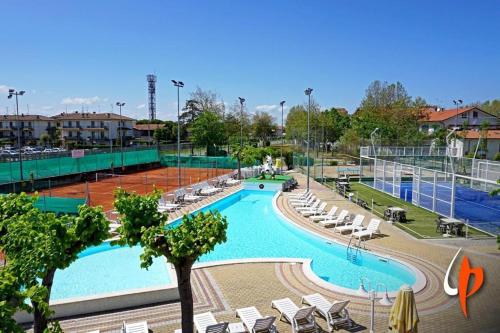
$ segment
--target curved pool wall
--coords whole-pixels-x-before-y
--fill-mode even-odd
[[[275,205],[276,191],[256,190],[243,189],[202,209],[203,211],[217,209],[228,218],[227,242],[216,246],[214,251],[201,257],[196,267],[204,267],[226,263],[270,261],[301,261],[308,263],[307,259],[312,258],[310,270],[316,277],[332,286],[335,290],[350,294],[356,294],[362,277],[367,288],[383,284],[391,292],[395,292],[404,284],[412,285],[416,292],[425,286],[425,278],[422,273],[412,266],[391,258],[378,255],[362,250],[352,250],[355,254],[355,260],[351,254],[348,261],[347,249],[345,245],[336,242],[332,242],[321,236],[301,228],[282,215]],[[174,226],[180,223],[179,219],[172,222]]]

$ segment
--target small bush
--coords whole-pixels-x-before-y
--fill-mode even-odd
[[[496,153],[496,154],[493,159],[495,161],[500,161],[500,152]]]
[[[332,166],[337,166],[338,165],[338,161],[337,160],[334,160],[330,161],[329,165]]]

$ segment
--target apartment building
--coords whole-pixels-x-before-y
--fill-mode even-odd
[[[17,144],[18,128],[21,141],[21,145],[31,144],[37,141],[43,133],[47,133],[52,125],[53,127],[53,119],[49,117],[41,115],[26,115],[22,114],[18,116],[14,115],[4,115],[0,116],[0,140],[3,142],[15,143]]]
[[[76,111],[72,113],[62,113],[52,117],[56,127],[60,129],[62,138],[64,142],[78,142],[82,143],[86,142],[90,144],[101,143],[106,143],[110,141],[116,141],[122,134],[125,141],[133,139],[134,135],[133,130],[136,120],[126,116],[121,116],[114,113],[84,113]]]
[[[94,144],[116,142],[122,131],[125,142],[129,141],[134,138],[134,132],[133,130],[136,120],[131,118],[113,113],[84,113],[78,112],[64,113],[50,117],[39,115],[28,115],[20,114],[19,118],[15,115],[4,115],[0,116],[0,141],[4,144],[12,144],[17,146],[18,126],[20,130],[21,146],[38,144],[41,137],[44,133],[60,133],[60,138],[64,144],[71,143],[81,143]]]
[[[431,132],[436,128],[444,128],[463,127],[464,122],[468,122],[468,129],[478,129],[483,123],[487,122],[490,129],[498,129],[500,123],[499,118],[492,114],[486,112],[477,107],[468,107],[466,108],[452,109],[430,108],[424,110],[422,118],[420,120],[420,130],[424,132]]]

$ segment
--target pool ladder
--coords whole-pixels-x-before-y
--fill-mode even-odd
[[[356,249],[353,248],[354,244],[351,244],[353,239],[351,236],[348,246],[346,250],[346,254],[347,260],[348,260],[353,263],[356,263],[357,261],[358,253],[359,251],[359,247],[356,247]]]

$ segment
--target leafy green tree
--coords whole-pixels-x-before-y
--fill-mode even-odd
[[[253,117],[253,134],[256,138],[262,142],[262,146],[267,146],[270,139],[274,132],[276,127],[274,123],[273,117],[267,112],[257,112]]]
[[[159,142],[169,142],[175,140],[177,134],[178,133],[174,132],[174,127],[175,125],[171,122],[166,122],[164,127],[158,128],[154,130],[153,135],[154,139],[158,141]]]
[[[24,194],[17,195],[12,194],[0,197],[0,214],[3,218],[0,224],[0,249],[6,256],[8,269],[18,280],[19,285],[28,290],[36,290],[37,297],[31,297],[32,309],[29,311],[34,313],[34,333],[41,333],[48,329],[50,313],[48,308],[53,280],[56,270],[66,268],[77,259],[77,255],[89,246],[98,245],[109,236],[109,224],[101,209],[87,206],[80,206],[77,216],[64,215],[59,217],[52,213],[44,213],[33,206],[36,197],[30,198]]]
[[[193,300],[190,280],[192,266],[200,256],[213,250],[217,244],[226,242],[227,219],[217,212],[200,212],[194,215],[184,215],[181,223],[177,226],[167,225],[168,214],[158,212],[158,203],[162,192],[156,191],[150,194],[143,196],[120,189],[115,192],[115,200],[114,204],[121,217],[122,226],[118,228],[120,238],[117,244],[133,246],[140,244],[144,251],[141,255],[141,267],[147,268],[153,263],[153,257],[163,256],[175,267],[181,301],[182,319],[182,333],[193,333]]]
[[[224,125],[220,117],[216,113],[206,111],[208,112],[204,112],[196,119],[191,128],[192,139],[195,145],[199,147],[206,147],[207,155],[210,156],[213,151],[213,147],[215,147],[224,144],[226,141],[224,135]]]
[[[301,105],[297,105],[292,107],[291,107],[288,113],[285,126],[286,132],[286,137],[289,139],[301,141],[306,139],[307,135],[307,112],[305,108]]]

